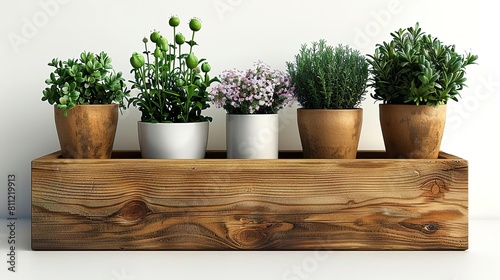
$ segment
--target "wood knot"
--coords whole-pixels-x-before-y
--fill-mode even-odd
[[[136,221],[141,219],[148,215],[151,211],[143,201],[130,201],[125,205],[118,211],[117,216],[118,216],[128,221]]]
[[[435,179],[425,183],[421,188],[424,191],[422,195],[423,197],[434,198],[443,198],[444,196],[449,190],[444,181],[440,179]]]
[[[422,232],[427,233],[429,234],[434,233],[439,229],[439,225],[435,223],[429,223],[427,224],[423,224],[422,227]]]
[[[236,242],[245,247],[253,247],[257,246],[262,243],[266,238],[266,234],[262,228],[254,227],[256,228],[242,228],[238,230],[236,230],[233,234],[233,238]]]
[[[425,234],[433,234],[437,232],[440,228],[439,224],[434,222],[421,224],[417,224],[408,222],[402,222],[399,224],[406,228],[414,230],[417,230]]]
[[[261,249],[269,246],[274,234],[281,232],[285,232],[293,229],[293,224],[282,222],[272,222],[260,221],[256,219],[243,217],[234,222],[226,224],[228,232],[227,233],[228,239],[239,249]]]

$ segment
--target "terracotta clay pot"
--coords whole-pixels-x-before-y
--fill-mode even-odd
[[[63,158],[84,159],[105,159],[111,157],[118,120],[118,104],[102,104],[98,105],[78,105],[67,111],[67,116],[63,116],[63,111],[54,107],[55,123]]]
[[[386,149],[387,155],[390,158],[421,159],[436,159],[438,156],[445,126],[446,118],[446,105],[441,105],[437,107],[422,105],[418,106],[414,105],[409,105],[383,104],[379,106],[379,113],[382,132]]]
[[[325,109],[297,109],[297,115],[298,127],[303,150],[304,158],[323,158],[346,159],[355,159],[356,157],[361,132],[362,122],[362,109],[329,110]]]

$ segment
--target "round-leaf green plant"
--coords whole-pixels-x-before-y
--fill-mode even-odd
[[[55,68],[50,74],[50,77],[45,82],[48,86],[43,91],[42,101],[47,101],[51,104],[64,111],[64,115],[67,116],[67,111],[78,105],[93,104],[107,104],[118,103],[121,109],[125,109],[124,100],[128,97],[129,91],[126,87],[124,79],[121,72],[116,73],[113,68],[111,59],[104,51],[97,55],[91,52],[83,51],[78,59],[69,59],[64,61],[54,58],[48,65]]]
[[[288,72],[295,87],[294,95],[303,108],[310,109],[349,109],[358,107],[363,99],[366,91],[368,76],[368,63],[365,56],[358,51],[353,49],[348,46],[340,45],[333,47],[328,45],[324,39],[317,42],[313,42],[311,48],[304,44],[296,56],[294,62],[287,62]]]
[[[417,22],[415,27],[410,27],[393,32],[391,41],[376,45],[375,54],[368,55],[371,68],[370,86],[374,88],[373,98],[386,104],[423,104],[435,106],[448,103],[449,98],[458,102],[459,92],[465,85],[465,67],[474,63],[478,57],[469,53],[463,55],[456,53],[454,45],[445,45],[440,40],[422,32]]]
[[[201,21],[197,19],[191,19],[188,26],[192,32],[191,40],[187,41],[183,34],[177,32],[177,28],[180,24],[180,19],[174,16],[169,19],[169,25],[173,30],[171,42],[158,31],[154,31],[150,34],[149,38],[154,45],[152,49],[148,47],[149,39],[143,38],[145,49],[143,53],[133,53],[130,60],[134,77],[132,88],[138,90],[137,96],[129,98],[129,104],[138,108],[141,113],[141,121],[155,123],[178,123],[212,121],[210,117],[202,116],[202,111],[208,108],[210,99],[207,89],[212,83],[217,82],[218,78],[210,78],[209,72],[211,68],[206,59],[200,59],[194,54],[193,49],[197,44],[194,40],[196,34],[202,27]],[[182,51],[185,46],[188,51]]]

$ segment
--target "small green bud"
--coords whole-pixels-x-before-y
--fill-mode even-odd
[[[159,48],[163,51],[165,52],[168,51],[169,46],[168,45],[168,40],[166,38],[162,37],[160,37],[157,41],[156,43]]]
[[[207,63],[209,62],[204,62],[201,66],[201,70],[205,73],[210,72],[211,68],[211,66]]]
[[[162,56],[162,53],[161,49],[157,46],[155,49],[154,54],[155,58],[162,58],[163,54]]]
[[[179,45],[181,45],[185,43],[185,38],[183,34],[179,33],[175,35],[175,42]]]
[[[171,27],[175,27],[179,26],[180,22],[180,19],[178,17],[172,16],[169,20],[169,24]]]
[[[184,84],[184,80],[181,79],[177,79],[176,82],[176,86],[178,87],[182,87]]]
[[[142,43],[146,43],[144,44],[148,43],[148,40],[145,36],[142,41],[144,42]]]
[[[200,30],[202,26],[201,21],[195,18],[194,18],[189,22],[189,26],[192,31],[196,32]]]
[[[195,69],[197,66],[199,61],[197,57],[192,53],[186,57],[186,64],[189,69]]]
[[[154,43],[156,43],[161,36],[159,33],[160,32],[155,31],[153,32],[152,32],[150,36],[150,40]]]
[[[131,57],[130,60],[130,62],[134,69],[136,69],[141,68],[144,64],[144,57],[143,55],[136,52],[134,52]]]

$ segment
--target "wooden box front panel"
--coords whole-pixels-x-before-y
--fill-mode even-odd
[[[300,153],[282,153],[280,160],[227,160],[222,154],[214,153],[202,160],[142,160],[137,152],[116,152],[112,160],[61,160],[56,153],[32,161],[32,249],[37,250],[322,250],[466,250],[468,246],[468,161],[443,153],[438,160],[404,160],[384,159],[384,153],[360,152],[357,160],[300,160]]]

